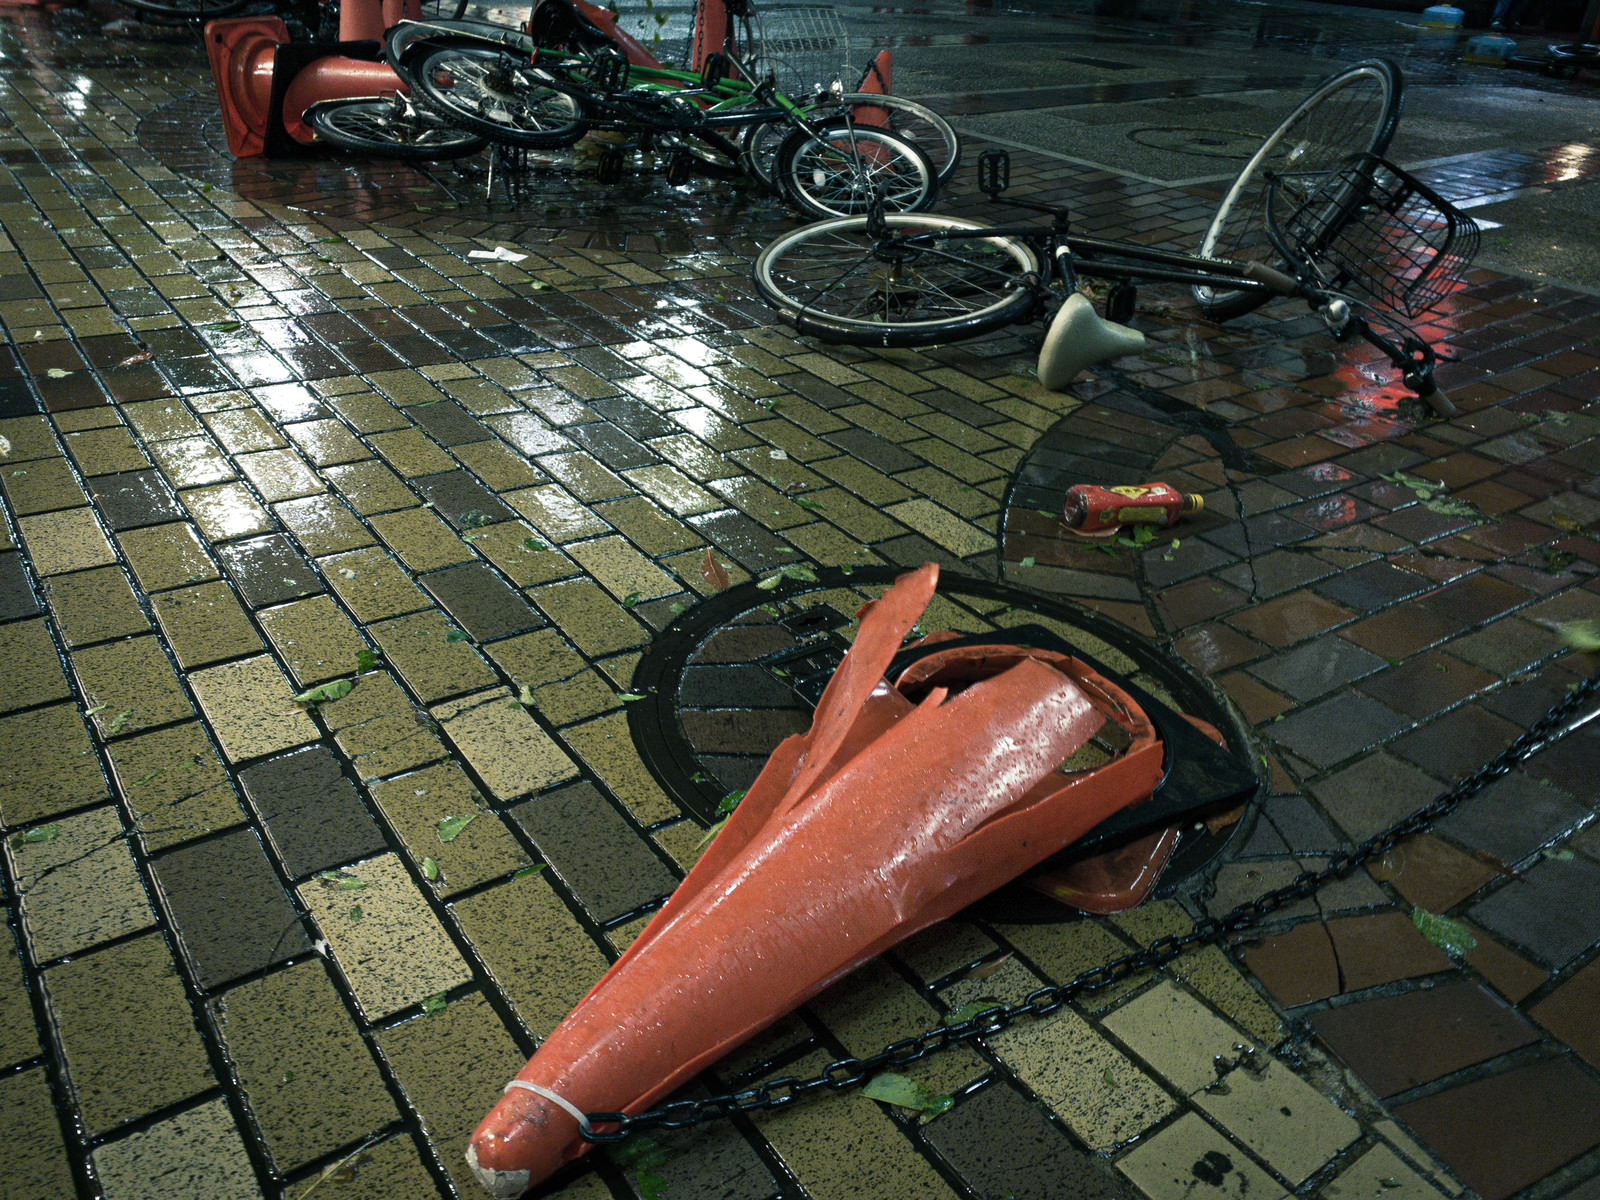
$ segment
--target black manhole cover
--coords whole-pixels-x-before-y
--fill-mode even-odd
[[[1233,130],[1186,127],[1157,126],[1135,128],[1127,132],[1128,139],[1142,146],[1197,157],[1211,157],[1242,162],[1248,159],[1260,146],[1261,134]]]
[[[748,786],[779,742],[810,727],[814,703],[850,642],[857,610],[903,573],[898,567],[820,568],[813,579],[782,578],[728,588],[679,615],[658,637],[636,671],[632,690],[642,697],[628,706],[631,731],[642,758],[664,789],[686,809],[710,824],[725,797]],[[1054,646],[1083,659],[1132,693],[1155,721],[1168,748],[1167,776],[1149,805],[1138,808],[1141,823],[1183,812],[1183,834],[1157,894],[1170,895],[1201,872],[1246,825],[1262,789],[1245,727],[1199,678],[1122,626],[1076,605],[1011,586],[944,572],[919,630],[948,630],[987,640]],[[1193,729],[1183,713],[1204,720],[1223,734],[1227,745],[1220,749]],[[1130,830],[1109,823],[1090,836],[1101,844]],[[1038,907],[1017,895],[1002,903]],[[1216,817],[1237,809],[1239,818]]]

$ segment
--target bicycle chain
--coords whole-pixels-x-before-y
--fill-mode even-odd
[[[735,1114],[784,1107],[819,1089],[839,1091],[860,1085],[884,1070],[906,1066],[932,1053],[1005,1030],[1025,1016],[1042,1017],[1058,1010],[1078,994],[1095,991],[1174,961],[1191,947],[1221,942],[1226,937],[1250,929],[1287,904],[1307,898],[1329,881],[1345,878],[1364,863],[1383,854],[1404,838],[1424,831],[1565,732],[1565,726],[1587,699],[1600,690],[1599,673],[1580,683],[1499,754],[1418,810],[1331,860],[1318,871],[1303,871],[1291,882],[1235,907],[1221,918],[1203,917],[1186,934],[1161,937],[1130,953],[1084,971],[1064,983],[1038,988],[1017,1003],[989,1008],[957,1023],[944,1025],[895,1042],[871,1056],[837,1059],[809,1078],[786,1076],[747,1089],[698,1099],[670,1102],[641,1113],[597,1112],[588,1114],[591,1128],[580,1133],[586,1141],[612,1144],[644,1129],[689,1127]],[[601,1132],[599,1125],[616,1126]]]

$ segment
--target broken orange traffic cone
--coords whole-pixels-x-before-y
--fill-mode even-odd
[[[810,732],[781,743],[711,846],[641,935],[546,1040],[473,1134],[467,1156],[478,1177],[496,1197],[513,1197],[586,1151],[579,1120],[588,1112],[640,1112],[773,1021],[888,947],[959,910],[1083,836],[1111,814],[1148,798],[1162,773],[1162,745],[1150,721],[1126,692],[1069,655],[1016,647],[989,647],[983,655],[933,649],[890,685],[884,673],[933,594],[938,571],[930,564],[906,575],[862,611],[858,635],[822,694]],[[1074,770],[1071,758],[1109,723],[1118,755],[1093,771]]]

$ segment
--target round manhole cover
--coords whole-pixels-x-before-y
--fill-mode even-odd
[[[807,569],[725,589],[680,615],[663,630],[635,673],[633,690],[641,697],[628,708],[633,737],[646,764],[669,794],[708,824],[719,819],[726,800],[748,786],[782,739],[810,728],[814,705],[854,635],[856,611],[903,573],[895,567]],[[916,632],[949,631],[972,639],[1059,649],[1077,656],[1131,692],[1155,722],[1166,747],[1165,779],[1151,800],[1121,814],[1066,853],[1105,849],[1160,824],[1178,827],[1179,842],[1157,892],[1168,896],[1203,878],[1203,869],[1243,827],[1261,789],[1245,727],[1200,679],[1124,627],[1068,602],[1010,586],[945,572]],[[1009,889],[993,901],[1010,920],[1036,915],[1060,919],[1062,909],[1023,889]],[[1221,747],[1197,730],[1186,714],[1221,732]]]
[[[1157,126],[1136,128],[1128,131],[1127,137],[1137,144],[1159,150],[1199,157],[1211,157],[1242,162],[1248,159],[1261,144],[1261,135],[1223,129],[1207,129],[1188,127]]]

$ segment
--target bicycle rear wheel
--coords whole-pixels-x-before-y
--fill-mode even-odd
[[[801,107],[807,119],[845,120],[862,127],[882,129],[915,145],[925,153],[933,165],[940,185],[946,183],[959,164],[961,149],[958,135],[945,119],[929,107],[901,97],[866,93],[853,93],[842,95],[837,103],[828,98]],[[750,172],[769,188],[773,187],[777,152],[792,128],[786,121],[773,121],[750,126],[744,136],[744,149]]]
[[[509,50],[522,53],[531,58],[534,48],[533,40],[519,30],[499,23],[471,18],[438,18],[419,20],[404,20],[384,31],[382,54],[385,62],[398,72],[405,73],[407,61],[411,56],[434,48],[442,42],[456,43],[481,40],[486,43],[497,43]]]
[[[801,209],[818,218],[865,213],[876,201],[888,212],[915,212],[930,207],[939,184],[933,167],[921,149],[893,135],[874,129],[840,126],[814,132],[804,128],[793,131],[779,149],[775,174],[780,190]]]
[[[124,0],[128,7],[152,17],[176,20],[208,20],[233,15],[248,7],[252,0]]]
[[[343,150],[415,161],[432,161],[455,158],[476,152],[484,146],[484,139],[473,133],[409,111],[393,97],[335,99],[318,103],[306,109],[303,119],[319,138]]]
[[[454,20],[462,18],[468,6],[468,0],[420,0],[421,18],[426,21],[437,20]]]
[[[796,331],[829,341],[893,347],[924,345],[969,337],[1029,318],[1040,306],[1038,257],[1026,243],[1004,236],[966,236],[987,228],[979,222],[939,214],[886,214],[887,231],[873,233],[867,217],[845,217],[819,222],[792,231],[761,250],[754,265],[755,280],[761,294]]]
[[[474,40],[455,43],[435,43],[433,50],[420,50],[406,59],[415,96],[425,105],[454,123],[492,140],[517,147],[548,148],[571,146],[587,132],[586,107],[578,95],[554,87],[549,76],[534,68],[525,56]]]
[[[1266,230],[1265,211],[1269,177],[1292,174],[1306,190],[1317,185],[1316,173],[1336,169],[1352,156],[1363,153],[1382,154],[1392,138],[1399,118],[1403,83],[1398,68],[1388,60],[1373,59],[1350,66],[1322,81],[1263,142],[1225,193],[1198,251],[1202,256],[1286,266],[1271,244]],[[1215,320],[1226,320],[1257,308],[1268,298],[1265,294],[1197,286],[1193,293],[1202,310]],[[1284,196],[1281,201],[1293,204],[1294,196]]]

